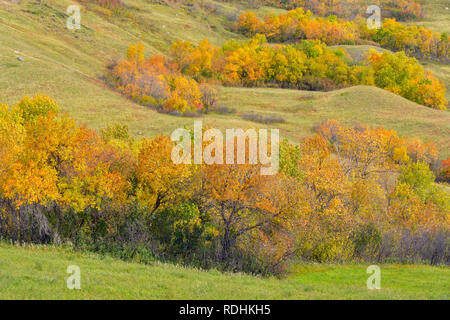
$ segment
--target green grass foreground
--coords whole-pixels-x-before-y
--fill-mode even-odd
[[[0,247],[0,299],[450,299],[450,268],[418,265],[381,265],[381,290],[367,290],[366,281],[369,276],[366,272],[367,265],[334,265],[314,264],[298,265],[293,268],[293,272],[286,279],[268,278],[260,278],[242,274],[223,274],[215,270],[205,271],[166,264],[156,263],[152,265],[125,262],[108,257],[102,257],[98,255],[75,252],[69,249],[50,246],[35,246],[19,247],[2,243]],[[66,271],[69,265],[78,265],[81,270],[81,290],[68,290],[65,281],[69,275]]]

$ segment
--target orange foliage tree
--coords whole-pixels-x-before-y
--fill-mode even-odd
[[[128,184],[123,174],[114,164],[112,155],[117,151],[113,149],[105,150],[104,144],[95,132],[77,126],[74,121],[65,116],[58,118],[58,109],[55,102],[46,96],[37,95],[33,98],[26,97],[16,105],[10,108],[2,106],[2,121],[6,121],[5,129],[11,127],[10,133],[2,132],[1,140],[5,142],[0,153],[3,155],[2,172],[0,179],[0,189],[3,210],[10,209],[10,215],[3,222],[3,227],[14,225],[11,220],[24,218],[24,210],[32,212],[32,218],[39,220],[39,238],[58,237],[58,229],[51,231],[49,219],[53,218],[60,223],[65,211],[82,214],[90,210],[99,211],[107,199],[120,202],[124,200]],[[16,220],[15,228],[9,231],[16,233],[15,238],[21,239],[21,224]],[[8,136],[15,131],[15,139]]]
[[[166,58],[159,56],[153,56],[147,59],[144,55],[144,49],[143,44],[131,45],[127,52],[126,59],[114,65],[109,80],[120,91],[141,103],[145,105],[155,106],[159,109],[167,111],[178,111],[182,113],[187,110],[194,111],[203,110],[204,106],[203,101],[203,94],[197,81],[184,76],[178,71],[182,70],[190,75],[200,73],[211,68],[211,60],[212,54],[208,51],[210,47],[207,41],[200,43],[198,48],[192,48],[191,52],[187,46],[183,48],[183,43],[174,44],[173,49],[177,54],[174,58],[173,62],[169,62]],[[183,65],[187,65],[189,69],[183,68]],[[175,70],[178,66],[179,70]]]
[[[422,66],[413,58],[409,58],[402,52],[394,54],[386,52],[379,54],[372,50],[369,54],[368,61],[374,69],[375,80],[375,84],[379,87],[400,95],[408,99],[433,108],[444,110],[446,109],[447,103],[445,96],[446,89],[445,84],[436,79],[431,72],[425,72]]]
[[[333,16],[326,18],[313,18],[311,12],[305,12],[302,8],[298,8],[287,13],[276,16],[269,16],[265,18],[264,22],[259,21],[253,12],[243,14],[239,17],[235,27],[239,31],[249,36],[253,36],[257,34],[264,34],[269,41],[279,42],[282,41],[292,41],[296,42],[303,39],[309,39],[320,40],[329,45],[342,44],[354,44],[358,37],[358,33],[357,26],[353,23],[344,21]]]

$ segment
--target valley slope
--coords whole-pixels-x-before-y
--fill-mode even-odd
[[[74,32],[65,27],[67,16],[66,7],[77,2],[62,0],[48,0],[40,2],[25,0],[18,2],[0,1],[0,90],[2,103],[13,104],[26,94],[31,95],[42,93],[53,97],[61,107],[79,122],[97,129],[113,123],[126,123],[135,136],[148,136],[160,133],[169,133],[177,127],[192,126],[194,119],[161,114],[149,108],[143,107],[124,97],[106,85],[102,79],[111,61],[122,59],[130,43],[142,42],[146,48],[146,54],[165,54],[173,41],[181,39],[197,43],[206,37],[214,44],[219,45],[231,39],[241,39],[240,35],[229,31],[232,23],[228,18],[251,9],[244,6],[231,5],[210,1],[215,9],[209,11],[205,8],[175,7],[151,4],[142,0],[126,1],[128,8],[117,14],[111,14],[104,8],[82,2],[82,28]],[[359,86],[327,93],[277,89],[253,89],[220,87],[220,105],[236,109],[236,113],[224,115],[213,113],[203,116],[205,124],[220,127],[260,127],[264,125],[242,119],[242,115],[252,112],[282,117],[287,122],[273,125],[280,128],[283,135],[293,141],[312,133],[314,125],[328,118],[333,118],[348,124],[360,122],[397,130],[400,134],[419,137],[426,141],[432,141],[438,144],[443,158],[450,154],[450,113],[423,107],[379,88]],[[426,67],[432,69],[449,87],[450,75],[448,65],[427,62]],[[346,48],[352,56],[362,54],[370,48],[368,46]],[[255,10],[259,15],[283,11],[275,8],[262,7]]]

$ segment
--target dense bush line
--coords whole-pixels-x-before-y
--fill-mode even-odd
[[[444,62],[450,61],[449,40],[447,33],[440,34],[424,27],[406,26],[393,19],[384,20],[380,29],[369,30],[365,18],[357,22],[339,19],[335,16],[328,16],[327,18],[313,17],[310,11],[304,11],[301,7],[284,14],[267,16],[263,21],[259,20],[253,12],[244,13],[239,17],[235,27],[238,31],[250,37],[259,34],[264,34],[270,42],[297,42],[304,39],[320,40],[329,45],[346,44],[362,44],[364,39],[379,43],[382,47],[397,51],[402,51],[411,56],[422,59],[429,59]]]
[[[159,136],[137,141],[130,137],[126,126],[116,125],[102,130],[100,134],[75,124],[67,115],[60,115],[56,102],[45,96],[38,95],[33,98],[25,98],[12,107],[0,105],[0,236],[17,242],[58,243],[69,241],[78,248],[113,253],[123,258],[150,263],[156,259],[230,270],[242,270],[255,273],[282,273],[293,258],[319,262],[354,261],[387,261],[449,263],[449,197],[434,182],[435,177],[430,168],[438,159],[436,146],[418,140],[400,137],[393,131],[363,126],[347,127],[331,119],[317,126],[317,134],[301,141],[298,146],[283,141],[280,150],[280,172],[272,176],[260,176],[260,165],[205,165],[174,164],[171,159],[173,143],[168,136]],[[218,146],[208,150],[215,153]]]
[[[320,40],[328,45],[347,44],[354,44],[359,38],[358,26],[355,23],[341,19],[339,19],[335,16],[329,16],[328,18],[314,17],[310,11],[305,11],[301,8],[292,10],[285,14],[267,16],[264,21],[260,21],[253,12],[240,15],[236,24],[236,29],[247,36],[252,37],[257,34],[264,34],[270,42],[283,42],[287,41],[294,42],[305,39]]]
[[[446,33],[440,34],[424,27],[413,26],[407,26],[400,23],[393,19],[385,19],[380,29],[368,30],[364,24],[360,24],[361,35],[362,37],[379,43],[383,48],[387,48],[396,51],[403,51],[408,55],[419,59],[430,60],[434,60],[444,62],[450,62],[450,39]]]
[[[379,87],[400,95],[412,101],[437,109],[446,109],[447,103],[445,96],[446,89],[444,84],[435,78],[431,72],[425,72],[423,68],[414,58],[409,58],[402,52],[393,54],[386,52],[382,54],[370,51],[365,62],[361,64],[352,64],[346,57],[345,49],[331,49],[319,41],[315,40],[307,40],[295,45],[269,45],[263,35],[258,35],[246,42],[231,41],[224,44],[222,48],[211,46],[208,41],[204,39],[197,47],[189,42],[179,41],[173,44],[170,54],[170,62],[183,74],[194,78],[200,81],[207,79],[216,79],[227,85],[260,86],[278,86],[278,87],[325,91],[356,85],[371,85]]]
[[[291,10],[301,7],[311,11],[312,12],[317,15],[324,16],[335,15],[347,19],[351,18],[364,17],[366,10],[369,5],[377,5],[382,8],[383,14],[387,14],[400,20],[413,19],[419,18],[423,16],[423,7],[415,0],[379,0],[371,2],[372,1],[350,0],[254,0],[249,3],[256,7],[263,5],[276,7]],[[224,2],[239,2],[235,0],[220,0]]]
[[[143,48],[141,44],[131,46],[128,50],[126,59],[111,66],[108,81],[118,90],[142,104],[153,106],[164,112],[207,112],[216,107],[218,102],[218,92],[214,87],[205,83],[215,81],[234,86],[270,86],[325,91],[356,85],[370,85],[385,89],[415,102],[437,109],[446,109],[447,103],[445,96],[446,89],[444,84],[435,78],[431,72],[425,72],[422,66],[413,58],[409,58],[402,53],[387,53],[379,54],[373,51],[369,52],[365,63],[358,65],[352,64],[347,60],[345,49],[331,49],[319,41],[308,40],[296,45],[282,45],[270,46],[263,35],[259,35],[246,42],[230,41],[221,48],[213,46],[205,39],[196,46],[188,42],[178,41],[173,44],[168,58],[160,56],[144,57]]]

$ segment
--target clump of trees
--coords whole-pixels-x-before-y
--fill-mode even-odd
[[[444,182],[449,183],[450,183],[450,157],[446,159],[441,161],[441,168],[438,177],[438,179]]]
[[[450,61],[450,54],[449,50],[450,46],[448,35],[445,33],[439,34],[439,33],[421,26],[407,26],[400,23],[393,19],[385,19],[380,29],[368,30],[366,25],[360,24],[361,32],[366,39],[372,40],[378,43],[383,47],[396,51],[404,51],[407,55],[421,59],[428,59],[446,62]]]
[[[155,107],[163,111],[178,111],[182,113],[188,110],[195,112],[207,111],[215,106],[217,98],[217,91],[213,88],[206,85],[200,85],[194,78],[183,76],[177,68],[181,65],[174,65],[174,63],[161,56],[153,56],[147,59],[144,55],[144,46],[140,44],[130,46],[127,52],[126,59],[111,66],[111,71],[108,76],[109,82],[121,92],[142,104]],[[196,62],[194,56],[190,62]]]
[[[145,58],[143,44],[131,45],[127,52],[127,58],[111,66],[108,81],[121,92],[142,104],[155,107],[163,112],[207,112],[216,107],[218,100],[218,91],[207,82],[218,81],[226,85],[239,86],[270,86],[325,91],[356,85],[370,85],[385,89],[408,99],[432,108],[445,110],[447,105],[445,97],[446,87],[428,71],[426,72],[416,59],[407,57],[403,52],[393,54],[387,52],[380,54],[372,50],[368,53],[366,61],[360,64],[352,64],[344,49],[331,49],[318,40],[307,40],[295,45],[269,45],[264,35],[258,35],[245,42],[231,41],[224,44],[221,48],[211,45],[206,38],[197,45],[181,40],[173,43],[168,58],[157,56]]]
[[[284,15],[268,18],[263,24],[250,12],[239,17],[238,28],[248,35],[257,34],[248,41],[231,41],[224,44],[221,48],[214,46],[206,39],[196,45],[181,40],[173,43],[168,58],[157,56],[145,58],[143,44],[131,45],[127,52],[127,58],[113,65],[108,76],[109,82],[121,92],[142,104],[152,106],[164,112],[207,112],[216,107],[218,91],[207,83],[217,81],[226,85],[261,86],[270,86],[325,91],[356,85],[370,85],[385,89],[413,101],[433,108],[445,110],[448,104],[445,97],[446,87],[430,71],[425,72],[417,60],[408,57],[402,52],[393,54],[387,52],[379,54],[372,50],[368,54],[364,63],[356,64],[350,60],[344,49],[330,49],[322,40],[329,43],[343,43],[359,38],[354,28],[356,24],[338,20],[334,17],[322,18],[311,18],[311,13],[299,8]],[[375,39],[385,46],[397,45],[398,50],[414,55],[439,59],[448,59],[448,39],[443,35],[439,41],[436,33],[430,32],[423,28],[406,27],[393,20],[387,20],[384,26],[378,31],[368,30],[365,25],[360,27],[362,37]],[[280,41],[291,39],[315,39],[288,45],[269,45],[266,36],[258,32],[266,33],[270,39]],[[324,25],[324,29],[314,24]],[[428,38],[420,35],[429,34]]]
[[[424,13],[423,9],[420,3],[415,0],[386,0],[381,3],[383,10],[390,12],[395,18],[400,20],[417,19],[423,17]]]
[[[313,17],[310,11],[305,11],[301,7],[284,14],[268,16],[261,22],[253,12],[240,15],[235,26],[238,31],[252,38],[255,34],[264,34],[270,42],[283,42],[287,41],[294,42],[305,39],[309,39],[320,40],[328,45],[347,44],[354,44],[359,37],[357,26],[354,23],[340,19],[335,16],[330,16],[327,18]]]
[[[376,86],[387,90],[402,96],[410,100],[426,106],[438,109],[445,110],[447,106],[447,102],[445,98],[446,89],[445,84],[436,79],[430,71],[425,72],[422,66],[413,58],[409,58],[402,52],[394,54],[386,53],[379,54],[372,50],[367,58],[374,71],[375,81]]]
[[[261,164],[175,164],[171,159],[174,143],[168,136],[158,136],[138,141],[131,137],[126,126],[118,125],[106,127],[100,133],[78,126],[66,115],[61,115],[56,102],[45,96],[38,95],[33,98],[26,97],[14,106],[0,105],[0,237],[19,242],[58,243],[69,241],[78,248],[112,253],[122,258],[149,263],[156,259],[200,266],[267,274],[285,273],[289,260],[298,259],[320,262],[345,261],[427,261],[434,264],[450,262],[448,254],[449,224],[449,196],[434,184],[434,175],[430,168],[439,159],[435,145],[398,136],[394,131],[360,125],[349,127],[330,119],[317,126],[315,135],[299,141],[299,146],[283,141],[280,147],[280,171],[272,176],[260,175]],[[211,150],[210,145],[204,140],[204,150]]]
[[[407,26],[398,22],[394,19],[385,19],[380,29],[368,29],[366,20],[352,21],[343,20],[332,15],[325,18],[314,18],[309,10],[305,12],[301,7],[284,14],[268,16],[263,21],[259,20],[253,12],[245,13],[238,17],[238,21],[235,25],[236,30],[250,37],[259,34],[264,34],[270,42],[297,42],[305,39],[320,40],[328,45],[349,44],[355,44],[360,43],[364,40],[369,40],[377,43],[384,48],[404,52],[408,55],[421,59],[428,59],[446,62],[450,59],[448,34],[444,33],[440,34],[432,30],[416,26]]]
[[[215,48],[202,52],[205,59],[211,62],[201,64],[197,61],[189,62],[189,58],[192,54],[192,50],[203,50],[187,42],[179,41],[173,45],[170,55],[175,63],[180,65],[180,69],[189,75],[197,77],[212,77],[219,80],[228,85],[261,86],[271,85],[284,87],[301,88],[316,90],[327,90],[357,84],[374,84],[370,69],[362,66],[351,66],[346,63],[343,51],[330,49],[318,41],[306,41],[299,45],[285,45],[269,46],[264,36],[259,35],[246,42],[240,42],[232,41],[225,44],[221,49]],[[205,65],[211,65],[210,69]]]
[[[444,84],[435,78],[431,72],[425,72],[422,66],[414,58],[409,58],[403,53],[387,53],[379,54],[374,51],[369,52],[365,63],[359,64],[352,64],[348,59],[344,49],[331,49],[318,40],[307,40],[295,45],[280,45],[270,46],[264,35],[258,35],[245,42],[232,41],[224,44],[220,49],[211,45],[205,40],[196,46],[188,42],[180,41],[174,43],[169,54],[170,60],[180,72],[197,80],[216,79],[227,85],[260,86],[273,86],[325,91],[355,85],[371,85],[385,89],[421,104],[438,109],[446,109],[447,102],[445,98],[446,89]]]
[[[388,12],[396,18],[402,20],[419,18],[423,16],[423,7],[415,0],[381,0],[372,2],[368,2],[353,0],[256,0],[256,3],[260,5],[266,5],[292,10],[301,7],[311,11],[312,12],[317,15],[324,16],[336,15],[336,16],[348,19],[352,17],[363,16],[368,5],[372,4],[380,6],[384,12]]]
[[[47,242],[51,240],[59,241],[65,235],[79,231],[86,219],[91,219],[93,212],[98,212],[106,202],[120,202],[124,198],[122,192],[128,188],[126,177],[128,155],[104,143],[95,132],[84,127],[78,127],[73,120],[66,116],[59,116],[59,109],[54,101],[46,96],[37,95],[33,98],[26,97],[10,108],[6,105],[0,105],[0,120],[1,160],[0,189],[1,235],[20,241]]]
[[[224,45],[218,66],[221,68],[215,74],[227,84],[231,85],[260,86],[271,85],[312,90],[321,90],[325,91],[357,84],[373,85],[373,79],[370,68],[363,66],[351,66],[346,62],[344,51],[330,49],[318,41],[306,41],[298,45],[278,46],[272,46],[268,45],[264,36],[258,36],[245,43],[229,43]]]

